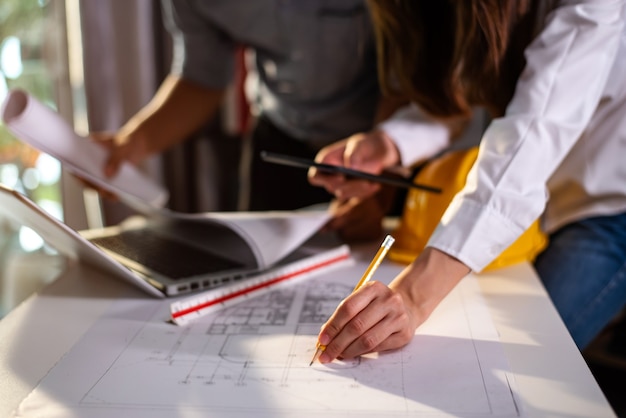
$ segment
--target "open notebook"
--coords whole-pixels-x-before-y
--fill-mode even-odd
[[[288,268],[293,264],[314,256],[307,244],[326,219],[326,212],[308,211],[254,213],[247,212],[233,213],[206,213],[195,215],[186,215],[162,212],[157,216],[132,218],[116,227],[78,232],[51,216],[21,193],[0,185],[0,213],[19,224],[30,227],[55,249],[73,259],[77,259],[127,281],[154,296],[161,297],[173,296],[238,282],[278,268]],[[135,252],[137,258],[103,241],[122,235],[128,231],[139,234],[162,234],[163,240],[169,240],[169,244],[129,245],[127,249]],[[181,250],[191,252],[186,254],[171,252]],[[333,243],[327,250],[332,250],[338,243]],[[315,244],[316,251],[325,249]],[[211,261],[217,264],[211,268]],[[171,250],[178,244],[179,249]]]
[[[134,274],[168,296],[209,289],[245,280],[271,269],[310,257],[310,252],[301,246],[314,235],[328,219],[326,211],[249,212],[182,214],[164,210],[155,210],[145,216],[131,218],[117,226],[80,232],[81,236],[130,270]]]
[[[20,222],[32,228],[52,244],[59,244],[77,256],[128,280],[154,295],[169,296],[216,287],[259,274],[279,265],[283,260],[296,261],[298,248],[318,231],[330,218],[325,210],[312,210],[276,212],[214,212],[195,214],[182,214],[161,208],[168,196],[165,191],[129,164],[113,181],[106,180],[98,167],[104,166],[105,150],[86,138],[80,136],[56,113],[20,89],[9,93],[2,106],[2,118],[6,125],[17,137],[36,148],[57,158],[76,175],[84,177],[110,191],[143,215],[126,221],[117,226],[94,230],[77,232],[51,217],[22,195],[10,189],[1,188],[0,199],[3,208],[13,208]],[[306,251],[302,256],[311,256]]]

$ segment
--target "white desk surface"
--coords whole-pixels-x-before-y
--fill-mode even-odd
[[[495,272],[480,275],[479,282],[516,380],[525,417],[616,417],[557,314],[532,268],[525,263]],[[8,416],[56,363],[79,339],[122,292],[128,296],[128,284],[108,277],[85,266],[73,263],[59,279],[9,313],[0,323],[0,417]],[[137,298],[149,297],[137,290]]]

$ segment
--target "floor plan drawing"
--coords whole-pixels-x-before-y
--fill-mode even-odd
[[[414,340],[403,349],[322,365],[309,366],[320,327],[352,288],[352,283],[337,281],[337,273],[332,273],[296,286],[284,287],[202,318],[184,327],[168,323],[167,302],[150,300],[120,300],[95,324],[20,406],[20,417],[33,415],[94,417],[107,416],[172,416],[173,410],[179,416],[241,417],[343,417],[348,416],[385,417],[513,417],[522,415],[504,354],[474,277],[469,277],[451,293],[416,334]]]

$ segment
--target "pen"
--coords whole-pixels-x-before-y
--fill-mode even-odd
[[[359,281],[351,293],[355,292],[361,287],[369,281],[378,267],[395,240],[391,235],[387,235],[383,241],[379,249],[367,268]],[[310,366],[316,361],[326,348],[326,345],[321,345],[318,340],[316,347],[316,351],[309,365]]]

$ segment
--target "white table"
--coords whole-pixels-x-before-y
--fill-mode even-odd
[[[565,328],[533,270],[528,264],[521,264],[506,269],[481,275],[479,282],[515,378],[526,417],[615,417],[614,413]],[[8,416],[65,353],[69,351],[78,340],[116,299],[122,293],[127,294],[129,285],[79,264],[71,264],[61,277],[38,294],[31,297],[0,321],[0,417]],[[143,297],[141,292],[137,291],[137,297]]]

